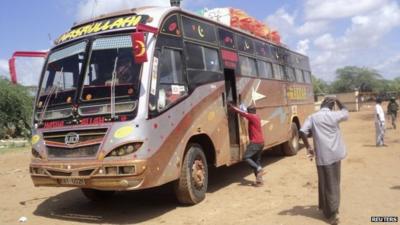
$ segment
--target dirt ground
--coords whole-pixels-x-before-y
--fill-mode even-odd
[[[268,225],[317,224],[327,224],[317,209],[317,179],[315,163],[307,160],[304,149],[293,157],[272,156],[267,153],[263,158],[263,163],[267,172],[265,186],[258,188],[250,186],[253,176],[247,166],[243,163],[210,171],[210,182],[206,200],[196,206],[186,207],[177,204],[168,187],[138,192],[119,193],[110,201],[103,203],[93,203],[84,198],[78,189],[64,188],[34,188],[28,174],[29,150],[0,154],[0,224],[134,224],[138,223],[149,224],[236,224],[264,224]],[[373,118],[373,105],[359,113],[350,113],[350,120],[341,125],[349,156],[342,162],[342,173],[340,217],[342,224],[352,224],[356,225],[369,224],[371,216],[400,216],[400,129],[395,130],[388,127],[386,134],[386,143],[388,147],[376,148]],[[17,221],[24,215],[28,220],[22,223]]]

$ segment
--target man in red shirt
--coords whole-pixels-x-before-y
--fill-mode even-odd
[[[256,108],[252,106],[248,107],[246,112],[241,110],[233,105],[229,104],[230,108],[231,109],[236,112],[241,116],[248,120],[248,130],[250,142],[247,147],[244,157],[244,159],[249,165],[253,170],[256,177],[256,181],[255,186],[259,186],[263,185],[263,180],[262,176],[264,172],[261,165],[261,155],[264,145],[264,139],[262,130],[261,121],[260,117],[256,113]]]

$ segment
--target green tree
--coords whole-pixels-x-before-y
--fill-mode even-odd
[[[390,81],[387,80],[386,83],[387,81],[387,91],[394,92],[400,92],[400,77],[398,77]]]
[[[382,76],[376,70],[364,67],[360,68],[355,66],[345,66],[347,67],[337,69],[336,72],[337,76],[335,81],[332,84],[332,91],[337,93],[344,92],[348,92],[356,90],[359,90],[364,92],[369,91],[378,91],[386,88]]]
[[[314,96],[323,95],[329,92],[330,87],[329,86],[327,82],[323,80],[312,75],[312,82],[313,86]]]
[[[32,112],[33,101],[34,101],[33,97],[29,95],[27,88],[19,85],[15,85],[9,82],[8,80],[0,78],[0,138],[8,137],[14,137],[21,136],[28,137],[30,134],[30,127]]]

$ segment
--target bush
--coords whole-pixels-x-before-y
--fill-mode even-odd
[[[30,128],[32,113],[33,103],[34,99],[29,93],[27,88],[19,85],[15,85],[4,79],[0,79],[0,138],[23,137],[30,137]]]

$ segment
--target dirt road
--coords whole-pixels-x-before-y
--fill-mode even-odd
[[[211,170],[209,190],[205,201],[195,206],[185,207],[178,205],[167,188],[139,192],[119,193],[111,201],[99,204],[92,203],[85,199],[77,189],[61,188],[34,188],[29,177],[28,170],[30,151],[26,151],[0,154],[0,224],[134,224],[138,223],[149,224],[247,224],[287,225],[298,224],[327,224],[317,209],[317,180],[315,164],[306,159],[304,150],[294,157],[285,157],[265,155],[263,159],[266,170],[266,185],[258,189],[249,185],[253,177],[246,165],[242,163],[226,168]],[[341,125],[348,150],[348,157],[342,163],[342,192],[340,212],[342,224],[369,224],[371,216],[400,216],[400,130],[388,129],[386,137],[387,147],[375,148],[373,117],[373,106],[357,113],[351,113],[349,121]],[[28,218],[24,223],[17,222],[22,215]]]

